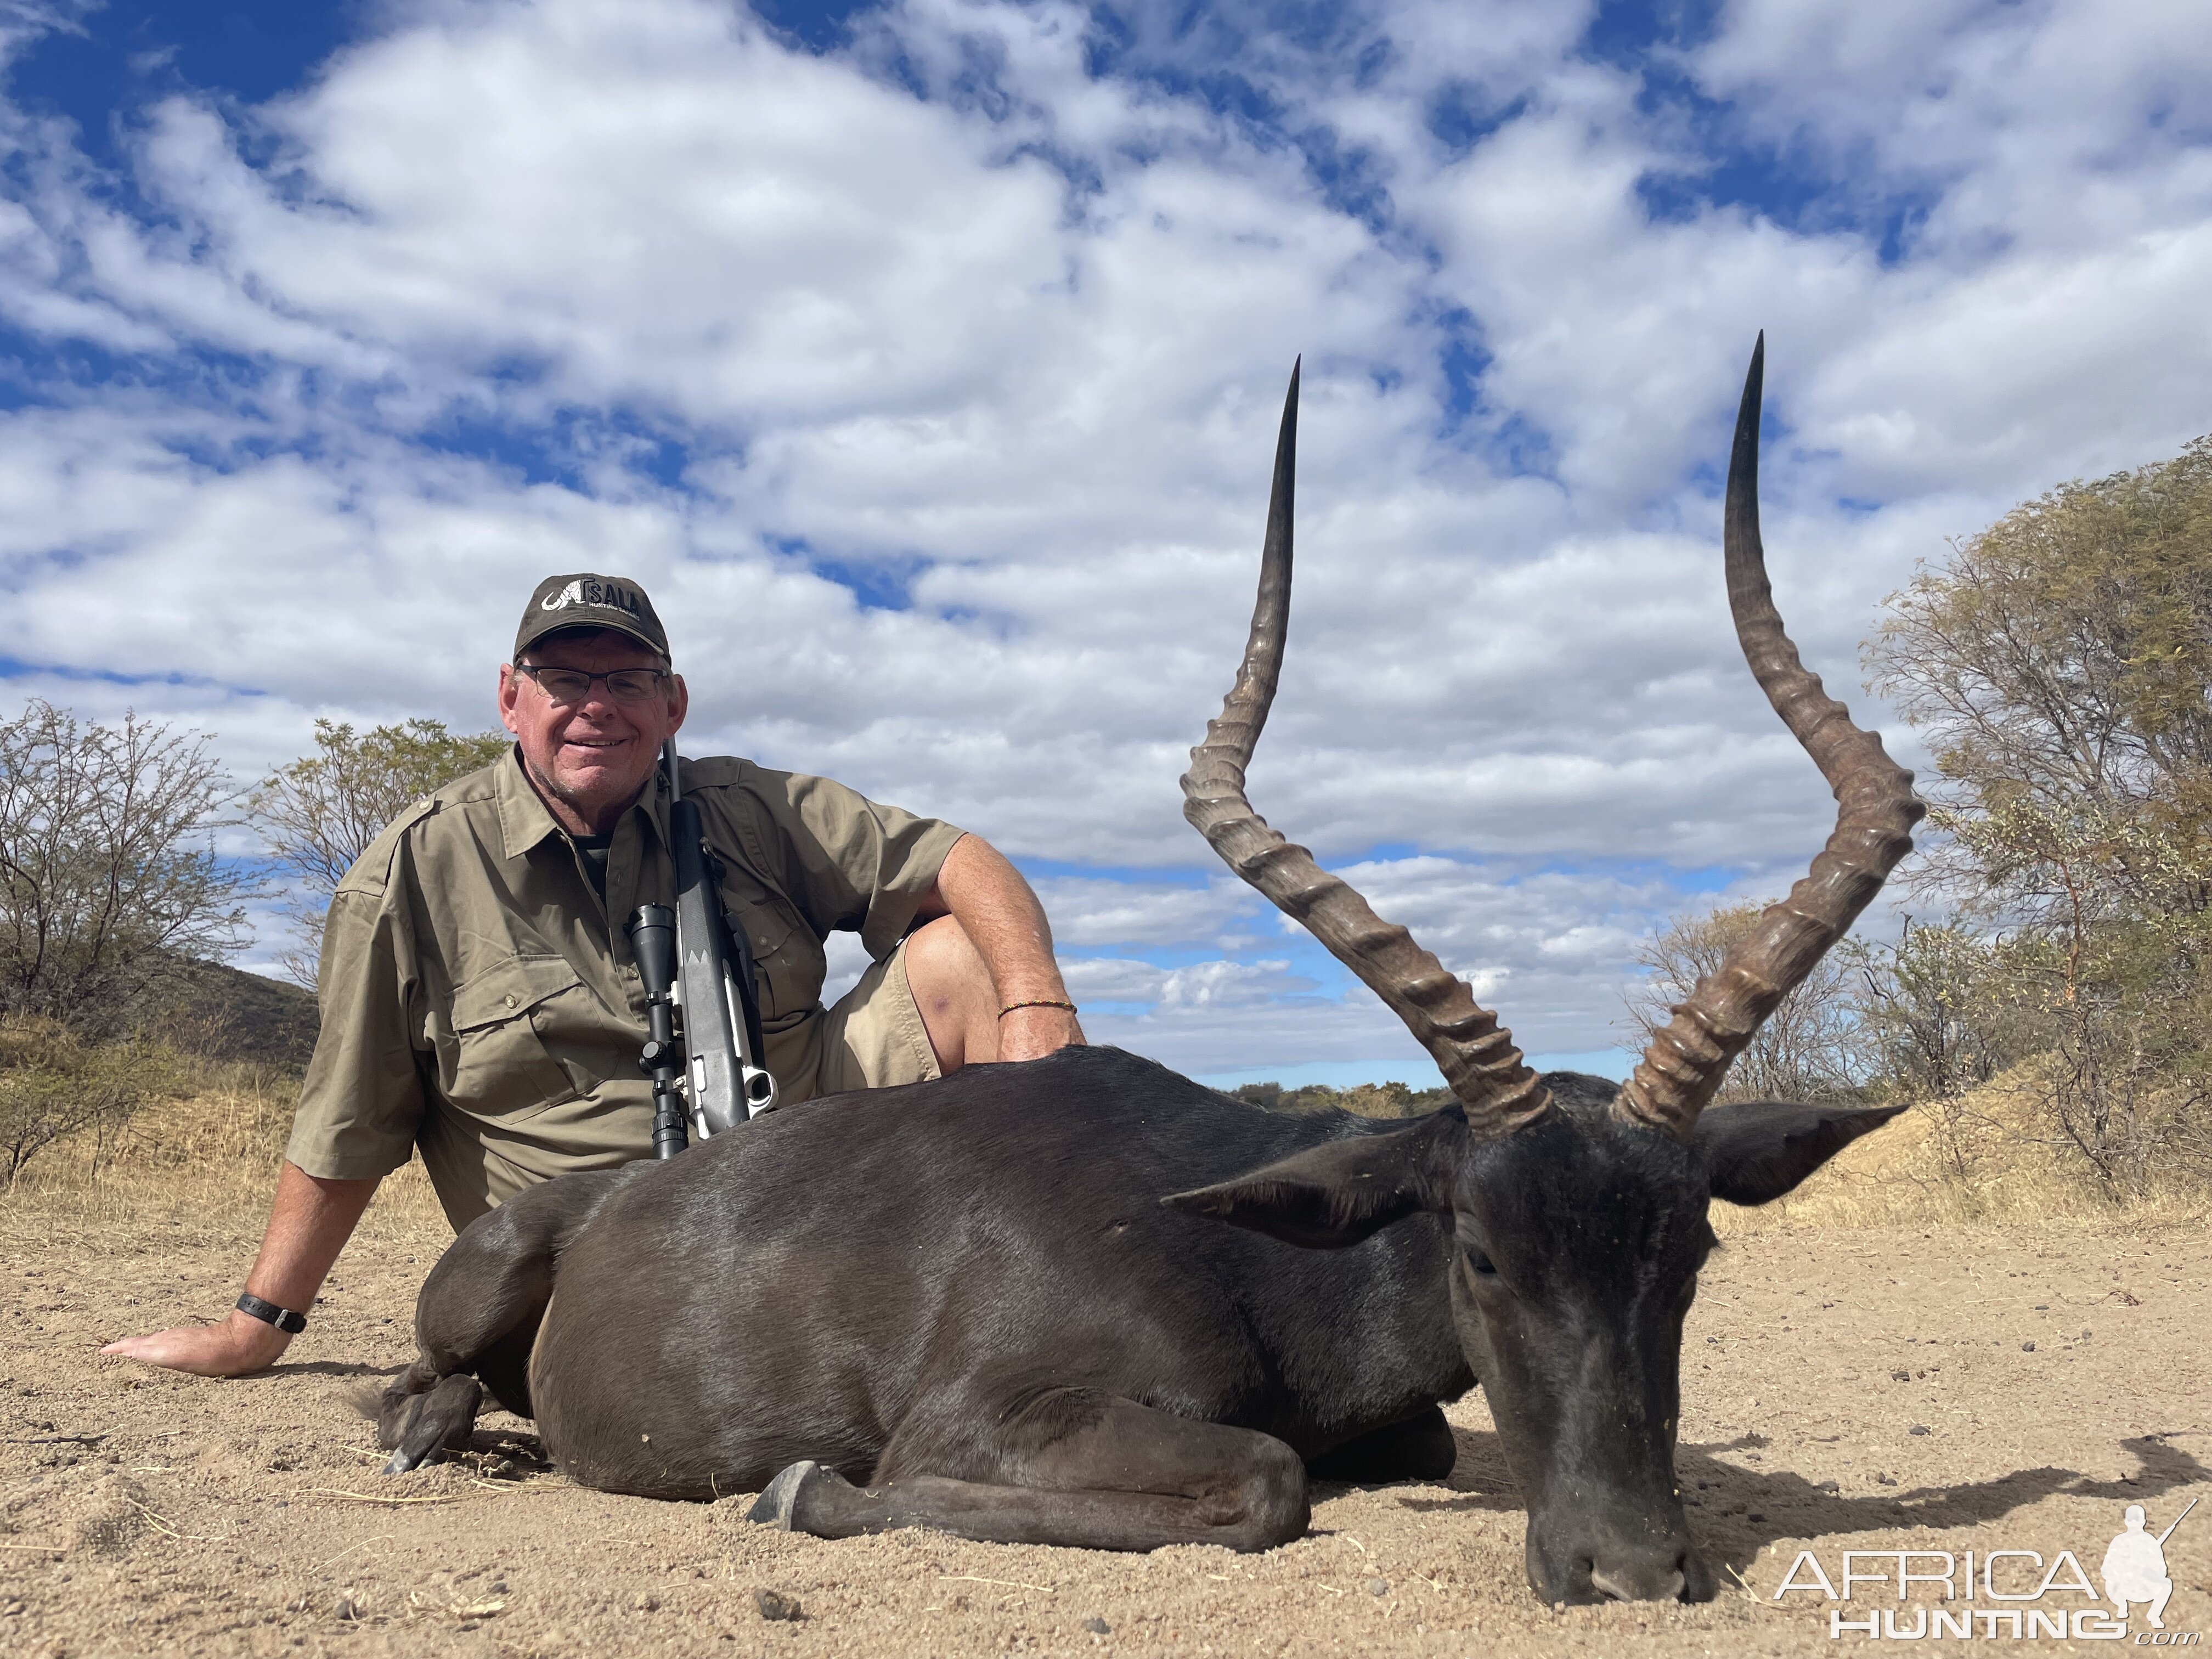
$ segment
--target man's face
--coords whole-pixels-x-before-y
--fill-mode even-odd
[[[596,682],[575,702],[557,702],[531,677],[510,664],[501,667],[498,702],[503,723],[517,738],[527,770],[560,819],[579,833],[603,833],[638,794],[653,773],[663,744],[680,728],[688,706],[688,694],[681,677],[670,676],[649,701],[634,703],[616,698],[605,682]],[[625,669],[655,670],[664,665],[650,649],[628,636],[611,630],[572,630],[542,638],[523,653],[524,666],[572,669],[598,675]]]

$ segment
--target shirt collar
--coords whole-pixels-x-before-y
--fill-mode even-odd
[[[501,765],[496,775],[495,791],[504,855],[510,860],[520,859],[553,836],[564,833],[526,774],[518,744],[509,750],[509,763]],[[630,811],[641,813],[662,848],[668,845],[666,825],[667,793],[665,775],[658,769]]]

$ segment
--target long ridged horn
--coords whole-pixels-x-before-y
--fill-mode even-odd
[[[1255,611],[1243,659],[1232,687],[1182,781],[1187,817],[1238,875],[1306,927],[1395,1011],[1435,1060],[1478,1135],[1502,1135],[1543,1114],[1552,1097],[1492,1014],[1475,1003],[1468,987],[1416,943],[1404,927],[1382,921],[1352,886],[1319,867],[1308,849],[1290,842],[1255,814],[1244,792],[1246,769],[1273,702],[1285,647],[1291,571],[1298,368],[1294,365],[1281,421]]]
[[[1686,1140],[1733,1060],[1788,992],[1802,982],[1881,889],[1892,869],[1911,847],[1911,829],[1926,810],[1912,792],[1912,774],[1887,757],[1879,736],[1854,726],[1844,704],[1826,695],[1819,678],[1806,670],[1772,600],[1759,532],[1757,473],[1765,350],[1763,331],[1752,356],[1734,439],[1725,501],[1724,559],[1729,596],[1741,649],[1767,699],[1826,778],[1839,805],[1836,828],[1806,878],[1763,915],[1754,931],[1728,951],[1717,973],[1702,979],[1656,1035],[1611,1108],[1614,1117],[1656,1127]]]

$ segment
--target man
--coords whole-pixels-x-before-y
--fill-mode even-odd
[[[2130,1504],[2124,1510],[2124,1532],[2112,1539],[2100,1568],[2108,1598],[2115,1604],[2120,1620],[2128,1620],[2130,1602],[2147,1602],[2148,1622],[2154,1630],[2164,1630],[2162,1614],[2173,1590],[2161,1547],[2167,1534],[2152,1535],[2145,1531],[2146,1512],[2142,1505]]]
[[[118,1341],[103,1351],[204,1375],[234,1376],[267,1367],[282,1353],[382,1178],[418,1152],[456,1231],[526,1186],[566,1172],[613,1166],[649,1154],[652,1105],[637,1059],[645,1035],[643,991],[622,924],[641,902],[673,903],[661,747],[683,725],[689,698],[650,601],[635,581],[590,574],[548,578],[532,598],[497,689],[502,721],[517,740],[507,758],[440,790],[384,831],[340,883],[329,913],[319,982],[322,1021],[262,1246],[237,1309],[225,1321]],[[766,1054],[784,1104],[841,1091],[922,1080],[973,1063],[1030,1059],[1084,1040],[1054,959],[1047,918],[1021,875],[980,837],[867,800],[839,784],[726,758],[684,762],[681,787],[699,805],[732,925],[744,927],[755,957]],[[826,933],[858,931],[875,963],[834,1009],[820,1006]]]

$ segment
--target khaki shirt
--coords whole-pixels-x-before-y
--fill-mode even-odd
[[[502,761],[441,789],[384,831],[340,882],[328,915],[319,978],[322,1030],[309,1066],[286,1157],[310,1175],[328,1178],[381,1177],[404,1164],[418,1141],[433,1173],[496,1157],[535,1178],[623,1164],[649,1152],[652,1100],[637,1059],[646,1035],[644,991],[622,925],[638,904],[675,902],[661,779],[618,821],[608,855],[604,902],[512,751]],[[827,970],[822,940],[833,930],[857,931],[872,957],[885,958],[909,929],[960,830],[874,803],[828,779],[766,769],[738,758],[682,762],[685,796],[697,802],[708,844],[726,866],[720,890],[726,915],[750,939],[769,1070],[804,1051]]]

